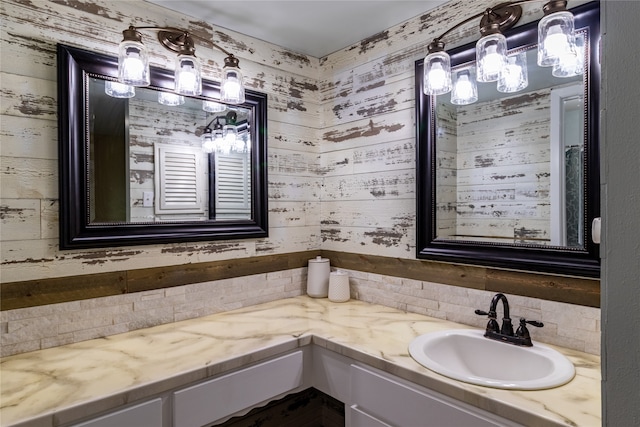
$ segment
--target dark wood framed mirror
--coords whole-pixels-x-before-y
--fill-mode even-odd
[[[203,96],[180,99],[180,106],[159,103],[159,97],[173,93],[173,71],[151,67],[151,86],[137,89],[133,98],[116,98],[106,95],[106,87],[117,80],[118,58],[58,44],[59,171],[60,212],[60,249],[108,247],[195,241],[259,238],[268,236],[267,175],[267,95],[251,90],[246,90],[246,102],[241,105],[225,105],[219,102],[219,83],[203,79]],[[201,136],[207,126],[218,118],[224,123],[225,114],[231,111],[238,122],[238,142],[243,146],[232,153],[208,152],[202,148]],[[215,102],[215,112],[204,108],[205,102]]]
[[[529,86],[516,93],[497,93],[495,83],[478,83],[478,102],[462,106],[450,104],[450,94],[429,97],[423,93],[423,60],[415,62],[417,143],[417,258],[511,269],[590,277],[600,277],[599,247],[591,239],[592,220],[600,215],[599,108],[600,68],[599,59],[599,3],[591,2],[574,8],[576,34],[584,43],[584,72],[574,79],[554,78],[550,67],[538,67],[535,60],[537,37],[537,21],[504,31],[510,53],[524,52],[534,58],[528,60]],[[476,47],[475,42],[450,50],[452,73],[474,65]]]

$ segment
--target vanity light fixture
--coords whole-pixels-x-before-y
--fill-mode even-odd
[[[220,123],[218,118],[214,118],[205,128],[202,137],[202,148],[205,153],[211,153],[215,152],[217,148],[221,143],[223,139],[223,127]],[[213,128],[210,127],[213,125]]]
[[[575,40],[575,48],[576,46],[575,54],[568,54],[563,56],[558,63],[553,66],[552,75],[556,77],[570,77],[583,74],[585,62],[584,61],[585,49],[584,42],[585,44],[584,36],[576,33]]]
[[[204,111],[215,113],[220,112],[222,112],[226,110],[226,105],[214,101],[210,101],[204,100],[202,103],[202,107]]]
[[[173,93],[158,91],[158,102],[163,105],[170,106],[177,106],[182,105],[186,102],[184,96]]]
[[[106,80],[105,83],[105,93],[110,96],[116,98],[131,98],[135,96],[135,87],[117,82]]]
[[[504,93],[509,93],[521,91],[528,86],[528,81],[527,58],[526,53],[524,51],[507,56],[507,61],[499,77],[497,85],[497,91]]]
[[[452,89],[451,76],[450,57],[444,49],[445,43],[441,40],[453,30],[480,17],[480,31],[482,35],[476,45],[476,60],[477,66],[476,81],[481,82],[499,81],[498,85],[503,92],[514,92],[527,87],[526,57],[524,61],[520,55],[507,56],[507,42],[502,32],[514,26],[520,19],[522,12],[520,4],[539,0],[521,0],[502,3],[470,17],[458,23],[433,40],[428,46],[428,53],[424,60],[424,94],[429,95],[440,95],[448,93]],[[576,52],[573,14],[566,9],[567,0],[551,0],[543,6],[544,15],[538,26],[538,63],[544,66],[555,66],[558,76],[569,75],[568,69],[574,66],[568,62],[580,55]],[[452,98],[459,102],[469,103],[467,98],[460,98],[458,94],[452,94]],[[464,85],[466,81],[458,76],[457,80]]]
[[[202,137],[202,148],[205,153],[220,152],[218,153],[228,154],[233,151],[237,151],[237,141],[238,137],[237,122],[237,113],[234,111],[230,111],[224,116],[218,116],[211,120],[204,129]],[[219,122],[224,119],[224,126]]]
[[[478,99],[478,93],[475,74],[475,67],[470,67],[457,71],[455,81],[453,85],[451,97],[451,103],[457,105],[465,105],[475,103]]]
[[[163,47],[177,54],[174,79],[175,83],[174,89],[177,94],[188,96],[197,96],[202,94],[202,81],[200,60],[195,56],[195,48],[194,39],[199,39],[226,54],[221,86],[221,101],[230,104],[240,104],[245,102],[245,92],[242,74],[239,68],[239,60],[232,54],[215,43],[192,34],[187,31],[171,27],[130,27],[123,31],[123,39],[119,47],[118,62],[119,66],[118,76],[121,83],[133,86],[148,86],[150,82],[149,57],[146,48],[142,42],[142,33],[138,30],[149,30],[156,31],[158,40]]]

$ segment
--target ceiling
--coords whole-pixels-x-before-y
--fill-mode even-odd
[[[318,0],[292,0],[284,1],[260,0],[256,1],[242,0],[229,1],[207,0],[145,0],[198,19],[213,25],[257,38],[289,49],[296,52],[319,58],[342,49],[398,24],[424,13],[446,2],[448,0],[426,1],[384,1],[352,0],[348,1]]]

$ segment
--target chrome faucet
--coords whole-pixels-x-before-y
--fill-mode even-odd
[[[523,346],[533,346],[530,335],[526,325],[529,324],[538,327],[544,326],[543,323],[536,321],[528,321],[521,317],[519,326],[514,334],[508,301],[505,295],[501,293],[497,293],[492,299],[488,313],[479,309],[474,312],[479,315],[487,315],[489,318],[484,336],[488,338]],[[502,300],[503,312],[502,326],[500,327],[497,321],[497,304]]]

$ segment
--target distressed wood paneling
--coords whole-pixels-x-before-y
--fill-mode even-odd
[[[354,227],[342,226],[333,227],[328,225],[321,229],[322,250],[334,250],[347,251],[357,253],[384,256],[392,256],[402,258],[412,258],[415,251],[414,237],[415,233],[415,228],[399,225],[375,227],[364,227],[358,226]]]
[[[309,258],[310,253],[306,252],[293,253],[264,256],[208,263],[201,263],[150,269],[140,269],[127,272],[127,292],[136,292],[170,287],[193,283],[197,283],[255,274],[286,270],[306,266]],[[261,286],[257,282],[255,286]]]
[[[0,220],[3,238],[7,240],[20,240],[39,239],[41,236],[40,223],[41,225],[41,212],[40,199],[0,199]]]
[[[127,292],[127,271],[96,274],[26,281],[2,283],[1,288],[2,294],[1,309],[6,310],[51,304],[123,294]]]
[[[62,43],[114,56],[123,31],[129,24],[156,26],[169,25],[182,28],[229,49],[239,58],[247,86],[268,94],[269,146],[286,148],[286,152],[274,152],[279,161],[270,158],[273,201],[287,201],[290,212],[310,210],[307,203],[319,201],[319,185],[311,180],[319,166],[318,156],[320,112],[318,78],[320,61],[250,37],[214,27],[207,23],[139,0],[64,2],[50,1],[28,2],[9,0],[2,4],[2,121],[2,197],[8,199],[7,205],[24,200],[40,200],[40,221],[31,220],[28,227],[19,228],[19,235],[41,236],[33,240],[12,240],[16,235],[2,232],[2,282],[104,273],[145,267],[177,266],[190,263],[244,258],[266,253],[273,254],[315,249],[319,243],[319,218],[314,223],[308,213],[304,223],[286,216],[270,226],[272,238],[244,241],[190,243],[101,250],[60,251],[57,246],[58,224],[56,64],[56,43]],[[133,142],[134,186],[152,182],[151,146],[153,142],[175,138],[176,132],[190,135],[195,130],[192,121],[185,120],[182,127],[172,126],[172,136],[147,127],[135,136]],[[224,54],[198,41],[196,47],[205,75],[214,80],[220,75]],[[153,65],[173,69],[175,57],[158,44],[151,32],[143,35]],[[159,114],[155,127],[167,122]]]
[[[299,252],[233,260],[190,264],[186,269],[182,266],[173,266],[119,271],[108,273],[4,283],[0,284],[3,298],[1,309],[5,310],[100,297],[144,290],[160,289],[177,285],[204,282],[212,280],[305,267],[308,261],[318,255],[328,258],[333,267],[404,278],[539,298],[594,307],[599,307],[599,281],[595,280],[508,271],[482,267],[452,264],[327,250]]]
[[[319,151],[320,139],[319,132],[317,129],[299,125],[296,123],[290,123],[273,120],[269,120],[269,124],[268,135],[269,139],[268,144],[269,149],[275,148],[290,149],[294,149],[307,152]],[[317,123],[313,125],[318,126]]]
[[[5,0],[2,11],[2,76],[3,198],[40,200],[40,240],[7,240],[2,236],[2,282],[57,280],[71,285],[94,275],[136,272],[136,290],[180,284],[182,271],[192,280],[208,280],[220,273],[241,276],[261,269],[251,260],[264,261],[269,268],[281,269],[291,253],[300,253],[297,266],[302,266],[322,248],[335,266],[474,288],[487,288],[487,269],[415,260],[415,179],[415,116],[412,97],[414,60],[424,57],[429,40],[460,20],[488,7],[487,0],[455,0],[323,58],[312,58],[230,31],[215,28],[206,23],[139,0],[126,1],[36,2]],[[124,28],[129,25],[169,25],[185,28],[234,52],[239,57],[247,86],[268,94],[269,195],[270,237],[256,240],[189,243],[61,252],[57,248],[56,92],[55,44],[60,42],[114,56]],[[526,212],[533,212],[530,195],[545,187],[549,175],[539,168],[530,174],[542,187],[516,185],[535,182],[505,166],[502,170],[485,164],[482,173],[459,176],[463,184],[479,178],[488,184],[507,184],[526,201]],[[581,304],[578,289],[586,289],[581,280],[514,272],[518,280],[533,284],[525,292]],[[472,151],[479,138],[486,142],[485,150],[500,150],[505,143],[526,145],[540,133],[533,128],[545,125],[531,119],[529,132],[496,134],[480,129],[461,143]],[[206,74],[218,75],[224,55],[206,46],[196,46]],[[174,57],[146,35],[152,64],[172,69]],[[447,49],[471,40],[478,32],[473,25],[447,36]],[[525,4],[524,22],[539,17],[540,3]],[[489,283],[503,283],[498,271]],[[71,300],[83,297],[59,291]],[[46,144],[32,150],[26,146],[41,143]],[[43,110],[20,109],[26,106],[37,106]],[[530,238],[525,230],[518,238]],[[557,295],[548,289],[557,285]],[[13,125],[5,126],[7,116]],[[445,176],[454,179],[452,170]]]
[[[11,1],[4,11],[12,18],[6,26],[8,32],[22,35],[30,33],[41,39],[59,38],[67,43],[79,46],[90,43],[92,50],[103,49],[105,44],[112,43],[115,47],[121,40],[121,33],[128,25],[145,26],[159,26],[168,25],[187,29],[194,34],[206,40],[212,40],[224,48],[233,52],[239,59],[245,58],[249,60],[242,64],[248,66],[250,62],[260,64],[260,70],[265,66],[308,77],[314,79],[317,73],[318,59],[299,54],[269,43],[225,29],[215,28],[207,23],[140,0],[123,2],[119,1],[53,2],[27,2]],[[219,68],[223,65],[224,54],[197,40],[198,56],[202,58],[205,70],[215,62],[208,57],[214,57]],[[174,59],[156,43],[148,43],[147,47],[152,53],[152,62],[164,66],[172,64]],[[32,26],[29,31],[24,26]],[[153,32],[148,39],[153,40]]]
[[[410,86],[414,78],[410,77],[391,83],[383,81],[379,84],[374,84],[358,89],[345,90],[342,97],[330,103],[325,104],[324,116],[326,125],[338,124],[365,118],[370,118],[400,109],[412,108],[414,104],[413,88]]]
[[[302,202],[318,200],[321,186],[316,177],[303,177],[287,175],[281,175],[271,174],[269,179],[268,190],[269,199],[277,201],[298,201]]]
[[[413,199],[415,196],[415,170],[405,170],[398,171],[380,171],[376,173],[368,173],[346,176],[333,176],[324,178],[323,193],[323,200],[361,200],[365,201],[379,199],[391,199],[408,198]]]
[[[1,288],[2,295],[1,309],[6,310],[87,299],[150,290],[248,275],[292,269],[306,266],[308,260],[320,254],[319,251],[301,252],[231,260],[189,264],[185,266],[165,266],[87,275],[78,275],[66,277],[2,283]]]
[[[384,170],[392,170],[413,169],[415,162],[415,148],[413,139],[392,141],[350,149],[326,152],[322,156],[322,168],[321,173],[325,176],[333,176],[370,173],[375,173]]]
[[[302,177],[317,177],[320,167],[320,155],[313,152],[303,152],[286,149],[272,148],[268,154],[268,171],[269,175],[288,175]]]
[[[53,160],[57,159],[57,133],[58,129],[57,122],[45,119],[40,120],[28,116],[24,117],[20,116],[3,115],[0,124],[0,137],[2,140],[1,156],[6,157],[13,157],[45,159]]]
[[[58,161],[43,159],[8,157],[0,157],[0,164],[1,168],[0,177],[0,190],[3,198],[21,199],[24,198],[31,199],[35,198],[48,199],[58,199]]]
[[[322,256],[329,258],[332,266],[366,272],[444,284],[511,294],[537,298],[593,307],[600,307],[599,280],[547,275],[543,274],[516,272],[476,266],[450,264],[430,261],[403,259],[334,251],[322,250]]]
[[[456,107],[440,101],[437,110],[438,141],[437,164],[438,191],[436,195],[438,207],[438,236],[443,238],[485,240],[492,238],[501,239],[503,243],[521,242],[543,244],[550,244],[550,185],[549,90],[545,89],[516,95],[503,99]]]
[[[269,239],[263,239],[255,242],[255,251],[253,255],[257,255],[276,254],[282,252],[281,248],[285,247],[294,251],[304,251],[315,250],[320,247],[320,236],[319,226],[294,226],[294,224],[289,224],[289,227],[271,228]]]
[[[323,130],[322,138],[323,144],[323,151],[334,151],[338,149],[342,149],[355,148],[385,142],[410,139],[415,137],[414,118],[414,113],[413,109],[405,109],[369,119],[364,119],[349,123],[334,126]]]
[[[273,201],[269,203],[269,223],[272,227],[309,226],[317,226],[321,221],[321,205],[320,201],[310,201],[301,203],[293,201]]]
[[[415,203],[413,199],[378,199],[364,202],[360,201],[338,200],[328,201],[322,202],[322,220],[321,224],[323,229],[333,229],[337,227],[388,227],[402,229],[408,229],[413,228],[415,221]]]
[[[55,121],[57,118],[57,99],[55,82],[13,74],[3,73],[3,78],[0,102],[0,114],[4,115],[13,116],[36,118]]]

